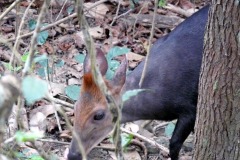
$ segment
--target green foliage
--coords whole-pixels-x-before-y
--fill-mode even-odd
[[[24,53],[21,57],[21,61],[23,62],[26,62],[29,55],[29,52]]]
[[[121,136],[121,141],[122,143],[121,144],[123,148],[125,148],[129,145],[133,138],[133,135],[132,134],[122,133]]]
[[[69,98],[73,100],[77,100],[79,97],[80,91],[80,87],[76,85],[70,85],[65,88],[65,93]]]
[[[57,59],[56,66],[57,67],[63,67],[65,62],[63,61],[65,60],[60,60],[62,59],[58,60]]]
[[[37,24],[36,20],[32,19],[31,18],[28,22],[28,26],[31,31],[32,31],[36,28],[36,24]]]
[[[50,74],[52,74],[52,68],[47,67],[45,72],[45,67],[41,67],[37,69],[37,74],[42,78],[43,78]],[[46,75],[46,74],[47,74],[48,75]]]
[[[158,6],[161,7],[167,6],[166,5],[167,1],[165,0],[159,0]]]
[[[40,66],[37,70],[37,74],[41,77],[43,78],[52,73],[52,69],[53,68],[49,67],[48,62],[48,57],[46,55],[42,55],[37,57],[35,59],[34,57],[34,62],[39,64]],[[47,75],[45,75],[45,71],[46,73]]]
[[[79,54],[74,57],[74,58],[77,62],[81,64],[82,63],[83,63],[86,56],[82,54]]]
[[[42,98],[46,95],[48,91],[48,87],[46,82],[42,80],[31,76],[28,76],[24,78],[22,82],[22,89],[24,97],[26,100],[28,104],[32,104],[36,101],[41,99]]]
[[[46,41],[48,37],[48,31],[43,31],[39,33],[38,33],[37,37],[37,41],[38,45],[43,45]]]
[[[38,45],[43,45],[46,41],[48,37],[48,31],[43,31],[39,33],[38,33],[37,37],[37,41]],[[28,21],[28,26],[31,31],[32,31],[36,28],[36,24],[37,24],[36,20],[32,19]],[[43,24],[40,26],[44,26],[47,24]]]
[[[121,134],[121,146],[125,149],[132,140],[133,139],[133,135],[132,134],[122,133]],[[109,141],[113,143],[113,137],[111,136],[109,140],[111,140]]]
[[[21,152],[14,153],[15,157],[19,160],[44,160],[44,158],[43,158],[36,152],[28,148],[25,148],[21,150]],[[52,154],[50,154],[49,156],[48,154],[48,159],[53,160],[57,160],[59,159],[56,155]]]
[[[67,12],[69,15],[73,13],[74,7],[72,4],[71,7],[70,5],[67,9]]]
[[[108,69],[106,74],[106,78],[110,80],[111,79],[113,78],[115,72],[109,69]]]
[[[39,155],[34,155],[28,160],[45,160]]]
[[[48,63],[48,59],[47,55],[43,54],[45,55],[42,55],[35,57],[33,61],[36,63],[40,63],[39,64],[46,67]]]
[[[146,91],[146,89],[133,89],[135,90],[130,90],[125,92],[122,96],[122,101],[123,103],[128,100],[133,96],[135,96],[139,93],[143,91]]]
[[[135,4],[138,4],[139,2],[139,0],[130,0],[130,6],[132,9],[135,8]]]
[[[107,55],[107,60],[110,61],[115,57],[118,56],[123,55],[130,52],[130,49],[129,49],[125,47],[122,47],[116,46],[112,48],[111,48]]]
[[[20,152],[15,153],[15,158],[16,156],[18,160],[45,160],[40,156],[38,155],[40,154],[34,153],[31,152],[33,151],[27,148],[24,149]]]
[[[36,132],[29,132],[17,131],[15,135],[16,140],[19,142],[25,142],[34,141],[38,139],[43,138],[43,134],[39,132],[38,133]]]
[[[2,62],[5,68],[10,71],[18,71],[22,69],[22,66],[18,66],[14,68],[13,66],[8,63]]]
[[[112,59],[114,58],[114,57],[129,53],[130,51],[130,49],[124,47],[120,47],[116,46],[116,47],[111,48],[107,55],[107,58],[106,56],[108,63],[108,69],[106,74],[106,78],[110,80],[111,79],[112,79],[117,68],[119,67],[120,63],[117,61]]]
[[[175,124],[173,123],[169,123],[165,128],[165,135],[169,137],[171,137],[174,129],[175,128]]]

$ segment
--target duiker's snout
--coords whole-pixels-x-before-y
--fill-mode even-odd
[[[74,139],[74,137],[70,145],[69,149],[68,156],[67,155],[68,160],[82,160],[82,156],[78,148],[78,144],[77,146]]]
[[[82,160],[82,156],[81,156],[80,152],[71,151],[71,149],[68,154],[68,160]]]

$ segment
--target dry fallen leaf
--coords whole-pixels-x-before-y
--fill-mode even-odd
[[[129,61],[142,61],[144,57],[144,56],[131,52],[127,54],[126,54],[128,62]]]
[[[46,116],[47,117],[52,114],[54,114],[55,109],[54,108],[52,105],[46,105],[42,106],[38,106],[37,108],[31,110],[30,113],[30,118],[34,117],[38,112],[40,112]]]
[[[99,18],[103,19],[104,18],[106,14],[109,10],[107,6],[108,5],[103,4],[99,4],[101,5],[98,5],[90,10],[89,11],[87,15],[86,13],[86,16],[95,18]],[[90,2],[88,3],[84,3],[84,5],[87,9],[88,8],[94,4],[95,3],[90,3]]]
[[[46,121],[46,117],[43,113],[39,112],[37,112],[30,120],[29,125],[30,123],[30,129],[32,132],[36,132],[45,133],[46,129],[47,126],[45,125],[47,124]]]
[[[99,26],[95,27],[89,28],[89,32],[92,37],[96,39],[103,39],[104,38],[104,34],[102,33],[104,33],[103,28],[102,28]],[[84,38],[82,30],[81,32],[76,33],[75,37],[76,35],[77,39],[79,36],[83,41]]]
[[[131,131],[135,133],[137,133],[139,130],[139,126],[138,125],[131,122],[129,123],[127,123],[124,128],[126,128],[126,129]]]

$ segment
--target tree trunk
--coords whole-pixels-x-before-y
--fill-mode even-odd
[[[194,160],[240,160],[240,29],[240,9],[239,0],[213,0],[209,15],[209,20],[206,29],[204,47],[204,52],[200,78],[197,117],[195,128],[196,134]]]

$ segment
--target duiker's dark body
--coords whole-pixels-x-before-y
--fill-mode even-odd
[[[202,60],[203,44],[204,32],[208,14],[209,6],[207,6],[186,20],[178,26],[169,34],[159,39],[153,46],[150,53],[149,62],[145,78],[143,83],[142,88],[152,90],[148,92],[143,92],[132,98],[123,106],[123,122],[134,121],[134,120],[145,119],[168,120],[178,119],[177,124],[170,142],[170,155],[173,160],[177,159],[179,151],[183,143],[194,127],[196,116],[196,110],[198,94],[198,86],[200,70]],[[125,86],[128,89],[137,89],[141,75],[143,69],[144,63],[141,63],[127,78]],[[136,107],[129,107],[133,105]]]
[[[172,160],[177,160],[179,152],[183,143],[194,127],[198,94],[198,86],[200,70],[202,58],[204,32],[208,14],[209,6],[202,9],[186,20],[178,26],[169,34],[158,40],[153,46],[150,53],[149,62],[145,78],[142,87],[144,89],[150,89],[140,93],[126,102],[124,104],[122,112],[122,122],[126,122],[143,119],[169,120],[178,119],[173,135],[170,141],[170,156]],[[79,135],[87,152],[91,150],[91,146],[100,141],[111,128],[110,119],[110,112],[101,104],[96,100],[87,101],[85,95],[92,95],[92,97],[98,93],[92,89],[89,89],[89,76],[85,76],[83,81],[85,85],[80,97],[80,102],[77,103],[77,110],[74,129]],[[121,92],[122,93],[128,90],[139,88],[139,83],[144,64],[143,61],[131,74],[127,76]],[[77,142],[73,138],[68,157],[70,160],[81,159],[81,156],[77,148]],[[110,90],[114,87],[109,86]],[[122,76],[123,71],[120,71]],[[120,78],[125,80],[125,77]],[[85,116],[87,112],[89,115]],[[90,107],[85,105],[91,105]],[[83,118],[81,120],[81,114]]]

